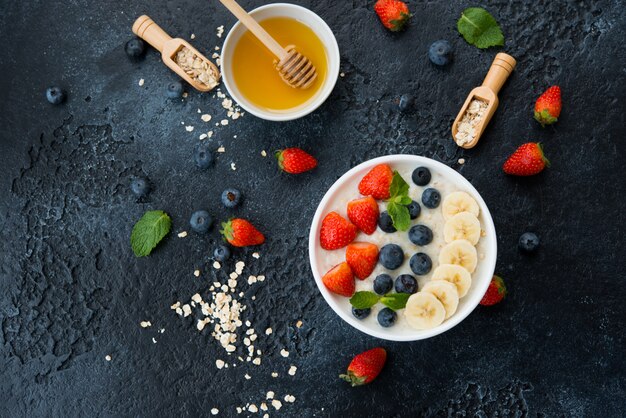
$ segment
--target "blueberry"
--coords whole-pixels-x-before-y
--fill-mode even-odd
[[[380,215],[379,217],[378,224],[381,230],[385,232],[390,233],[396,232],[396,228],[393,226],[393,222],[391,217],[388,213],[387,211],[383,211]]]
[[[403,94],[400,98],[398,107],[401,112],[409,112],[413,109],[414,101],[414,97],[410,94]]]
[[[410,267],[413,272],[417,275],[424,275],[430,272],[432,267],[432,263],[431,259],[427,254],[423,253],[416,253],[411,257],[410,262]]]
[[[393,285],[393,281],[392,277],[387,274],[380,274],[374,279],[373,286],[374,292],[380,295],[384,295],[388,293],[392,289]]]
[[[433,234],[432,230],[428,227],[424,225],[419,224],[411,227],[408,233],[409,240],[416,245],[422,246],[427,245],[432,242],[433,238]]]
[[[393,325],[395,323],[397,316],[396,312],[389,308],[385,308],[380,311],[379,312],[377,317],[379,324],[383,327],[389,327]]]
[[[167,98],[174,99],[176,99],[181,98],[184,92],[184,87],[181,81],[173,81],[167,85],[166,91],[165,93]]]
[[[438,207],[440,203],[441,199],[441,195],[440,195],[439,191],[433,188],[427,188],[422,195],[422,203],[428,208],[433,209]]]
[[[190,219],[190,225],[193,230],[199,233],[204,233],[209,230],[213,223],[213,219],[207,211],[203,210],[200,210],[193,213]]]
[[[380,263],[386,268],[390,270],[394,270],[401,266],[404,260],[404,253],[402,249],[399,245],[393,244],[387,244],[380,249],[379,258]]]
[[[407,207],[409,211],[410,217],[411,219],[415,219],[418,218],[421,212],[421,208],[419,204],[415,201],[412,201]]]
[[[224,190],[221,196],[221,200],[225,207],[230,208],[234,208],[238,206],[241,200],[241,194],[239,190],[233,188],[229,188]]]
[[[210,167],[213,163],[214,159],[213,153],[206,144],[201,144],[195,149],[194,159],[196,164],[198,168],[202,169],[206,169]]]
[[[66,93],[65,92],[62,88],[54,86],[53,86],[46,88],[46,97],[49,102],[50,103],[54,105],[60,104],[65,101],[66,97]]]
[[[145,45],[144,41],[138,38],[134,38],[130,40],[125,44],[125,51],[128,56],[132,58],[136,58],[140,57],[144,54],[145,50]]]
[[[420,186],[424,186],[428,184],[430,182],[431,178],[431,174],[428,168],[424,167],[418,167],[413,171],[412,176],[412,180],[415,185]]]
[[[147,179],[140,177],[132,179],[130,186],[132,193],[139,197],[143,197],[147,195],[150,191],[150,187]]]
[[[214,249],[214,257],[216,261],[223,262],[230,258],[231,253],[229,248],[224,245],[220,245]]]
[[[408,274],[404,274],[397,277],[395,283],[395,289],[397,293],[405,293],[412,294],[417,292],[418,288],[418,284],[416,279],[412,276]]]
[[[371,312],[371,308],[362,309],[358,309],[353,307],[352,309],[352,313],[354,317],[360,320],[367,318],[370,314]]]
[[[526,232],[521,235],[519,239],[518,245],[519,249],[523,251],[528,253],[533,252],[537,249],[540,243],[539,237],[534,233],[530,232]]]
[[[430,47],[428,55],[431,62],[436,65],[441,66],[447,65],[451,61],[452,57],[452,46],[448,41],[444,40],[435,41]]]

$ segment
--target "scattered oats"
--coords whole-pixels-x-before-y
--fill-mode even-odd
[[[223,360],[219,359],[217,359],[215,363],[217,368],[220,369],[222,369],[224,367],[225,363]]]
[[[340,77],[344,77],[345,75],[345,73],[344,72],[340,72]]]
[[[232,100],[228,98],[224,98],[221,104],[224,109],[228,109],[232,108],[232,104],[233,104]]]
[[[258,252],[254,252],[252,255],[253,258],[258,259],[260,258],[260,254]]]
[[[265,157],[267,156],[267,152],[264,150],[262,150],[261,153],[262,156]]]
[[[228,292],[229,288],[227,284],[225,284],[221,286],[221,289],[223,293]]]
[[[112,359],[112,357],[110,355],[106,355],[105,358],[106,361],[111,361]]]
[[[228,125],[229,122],[228,119],[224,119],[220,121],[220,123],[223,127],[224,126]]]
[[[279,400],[275,399],[271,401],[271,403],[273,407],[277,410],[278,410],[282,407],[282,403]]]
[[[239,297],[243,297],[245,295],[244,292],[240,292],[239,295]]]
[[[207,114],[203,114],[201,117],[201,120],[204,122],[209,122],[211,119],[211,115]]]
[[[209,139],[210,138],[213,136],[213,131],[209,131],[207,134]],[[219,149],[218,152],[220,152]]]
[[[175,310],[178,315],[183,315],[183,312],[181,308],[176,308],[176,310]]]
[[[252,284],[257,282],[257,278],[255,276],[251,275],[252,276],[249,276],[248,280],[248,284],[251,285],[252,285]]]
[[[267,411],[268,409],[268,407],[266,403],[264,402],[263,401],[260,405],[260,409],[264,411]]]
[[[233,279],[229,279],[228,284],[228,286],[232,289],[236,288],[237,284],[238,284],[237,280]]]
[[[195,34],[192,33],[190,37],[190,39],[193,39],[191,40],[195,39]]]
[[[237,272],[231,272],[229,276],[232,279],[237,279],[239,275]]]
[[[265,280],[265,276],[263,275],[259,275],[258,277],[257,275],[257,280],[261,282],[263,282]]]
[[[287,358],[285,357],[289,357],[290,352],[285,349],[281,349],[280,354],[281,356]]]
[[[213,415],[217,415],[219,412],[218,408],[212,408],[211,410],[211,414]]]
[[[198,108],[197,111],[198,114],[202,113],[200,108]]]
[[[191,308],[189,304],[184,304],[182,307],[183,312],[185,317],[189,316],[191,313]]]
[[[141,321],[140,324],[141,327],[144,328],[150,327],[152,325],[150,321]]]
[[[216,34],[218,38],[221,38],[224,31],[224,26],[222,25],[218,27],[217,26],[217,30]]]
[[[273,372],[272,371],[271,376],[274,378],[278,377],[278,373],[277,372]]]
[[[165,328],[163,328],[158,331],[158,332],[162,334],[165,332]]]
[[[249,338],[247,337],[242,341],[244,341],[244,345],[249,346],[250,344],[251,343]]]
[[[252,362],[253,364],[257,365],[257,366],[261,364],[261,358],[257,358],[259,357],[255,358]]]
[[[143,80],[145,79],[141,78],[138,83],[139,86],[143,86],[145,81]]]
[[[234,162],[231,162],[231,168],[232,170],[236,170],[236,166]]]
[[[297,369],[297,367],[293,365],[289,368],[288,373],[289,375],[294,376],[295,376]]]
[[[232,344],[228,344],[225,348],[227,352],[234,352],[236,349],[236,347]]]
[[[268,335],[272,334],[273,331],[271,327],[269,327],[265,330],[265,334]]]
[[[183,92],[182,96],[183,98],[187,98],[188,97],[188,93],[187,92]]]
[[[252,298],[252,300],[256,300],[256,296],[252,296],[251,300]]]
[[[249,327],[251,326],[251,322],[248,320],[246,320],[245,324],[248,328]]]
[[[197,326],[198,331],[202,331],[204,329],[206,322],[203,320],[198,320],[197,323],[196,328]]]
[[[169,307],[173,310],[174,310],[180,307],[181,303],[179,301]]]
[[[183,231],[179,233],[176,235],[180,238],[183,238],[187,236],[188,235],[187,231]]]
[[[467,161],[463,158],[459,158],[458,160],[458,164],[462,165]]]
[[[224,146],[220,146],[217,150],[218,153],[223,153],[225,152],[225,148]]]
[[[266,399],[274,399],[275,393],[272,391],[268,391],[266,395]]]
[[[194,127],[192,126],[185,126],[186,131],[188,132],[192,132],[194,129]]]
[[[256,334],[252,334],[250,337],[250,341],[254,342],[255,340],[256,342],[257,336]]]
[[[204,133],[200,135],[199,138],[201,140],[205,139],[207,138],[207,134],[204,134]]]
[[[200,270],[197,269],[193,271],[195,272],[193,273],[195,277],[199,277],[200,275]]]
[[[221,268],[221,264],[217,261],[214,261],[213,266],[215,269],[219,269]]]
[[[155,345],[157,342],[157,341],[153,336],[152,341]]]
[[[203,302],[202,301],[202,298],[199,293],[195,293],[191,298],[194,302],[199,303]]]
[[[220,57],[220,56],[219,54],[214,52],[212,55],[212,58],[215,59]]]
[[[295,396],[291,395],[285,395],[284,400],[287,402],[291,403],[295,402]]]
[[[247,374],[245,374],[244,377],[246,380],[250,380],[251,378],[251,376]]]
[[[236,407],[236,410],[238,414],[241,414],[243,411],[241,407]]]
[[[254,413],[258,412],[258,409],[255,404],[251,404],[250,406],[249,404],[248,410],[249,412],[253,412]]]
[[[214,49],[216,50],[220,50],[220,47],[219,46],[215,46]]]
[[[301,328],[303,324],[304,323],[300,320],[298,320],[296,324],[297,329],[298,328]]]
[[[238,275],[240,275],[242,272],[245,266],[245,263],[242,261],[238,261],[235,265],[235,270]]]

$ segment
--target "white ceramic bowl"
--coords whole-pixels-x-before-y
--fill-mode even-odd
[[[315,213],[309,235],[309,254],[311,266],[318,288],[329,305],[342,319],[360,331],[378,338],[397,341],[413,341],[432,337],[448,330],[458,324],[471,313],[481,300],[488,287],[494,272],[497,255],[497,243],[495,229],[492,218],[484,201],[474,187],[460,174],[446,165],[425,157],[409,155],[390,155],[369,160],[351,169],[336,181],[322,199]],[[432,172],[433,178],[427,187],[441,188],[443,200],[445,193],[459,190],[467,192],[476,200],[480,207],[479,219],[485,234],[480,240],[477,246],[479,256],[478,265],[472,276],[472,284],[468,294],[461,299],[456,313],[437,327],[427,330],[417,330],[410,328],[403,318],[403,311],[398,311],[398,322],[389,328],[380,327],[375,317],[381,305],[376,305],[369,317],[364,320],[356,319],[352,314],[348,298],[337,295],[328,291],[322,282],[322,277],[332,266],[344,261],[345,249],[330,251],[323,250],[320,245],[319,234],[322,218],[334,209],[346,218],[346,205],[348,201],[360,197],[358,190],[358,182],[372,167],[384,163],[389,164],[392,169],[398,169],[410,186],[411,197],[421,203],[419,198],[421,189],[412,183],[409,173],[416,167],[425,166]],[[407,232],[397,232],[393,234],[386,234],[378,229],[371,237],[360,232],[356,240],[368,241],[383,240],[379,245],[406,239],[407,244],[402,245],[407,253],[418,252],[418,247],[407,248],[405,245],[413,245],[404,236],[398,236]],[[371,276],[363,281],[357,280],[357,290],[372,290],[372,283],[375,276],[385,271],[395,277],[404,273],[413,274],[408,267],[408,258],[400,269],[390,272],[379,265]],[[437,265],[438,245],[443,245],[442,228],[433,229],[435,238],[432,243],[425,247],[419,247],[419,251],[429,252],[433,262],[433,271]],[[440,208],[430,210],[422,207],[422,213],[413,224],[423,222],[432,227],[426,219],[430,219],[434,222],[442,222],[442,217]],[[430,278],[430,274],[418,278],[421,287]]]
[[[339,72],[340,58],[338,44],[331,29],[319,16],[310,10],[300,6],[286,3],[275,3],[262,6],[253,10],[249,14],[259,21],[274,17],[287,17],[295,19],[303,23],[313,30],[325,46],[327,57],[328,69],[326,79],[317,93],[305,103],[294,108],[282,111],[272,111],[259,107],[247,100],[238,88],[233,78],[233,55],[234,49],[241,37],[248,30],[238,21],[229,32],[223,44],[221,55],[221,69],[223,82],[231,97],[246,111],[262,119],[274,121],[284,121],[296,119],[306,115],[318,108],[327,98],[335,86]]]

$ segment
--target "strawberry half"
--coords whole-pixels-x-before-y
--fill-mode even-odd
[[[561,91],[559,86],[551,86],[536,100],[534,111],[534,118],[543,126],[550,125],[558,121],[562,108]]]
[[[347,206],[347,214],[350,221],[366,234],[370,235],[376,231],[379,214],[379,208],[377,203],[373,197],[367,195],[367,197],[350,201]]]
[[[537,174],[543,170],[546,166],[550,166],[549,160],[545,157],[540,143],[527,143],[520,146],[506,161],[503,166],[503,170],[507,174],[519,176],[529,176]]]
[[[317,160],[312,156],[299,148],[288,148],[283,150],[278,150],[275,154],[278,161],[279,168],[284,171],[291,174],[299,174],[311,170],[317,166]]]
[[[402,30],[412,15],[411,14],[406,4],[399,0],[378,0],[374,6],[374,10],[385,27],[391,31],[398,31]]]
[[[364,242],[356,242],[349,244],[346,250],[346,261],[350,267],[354,275],[358,278],[362,280],[370,276],[377,264],[379,252],[378,248],[375,244]]]
[[[350,268],[346,262],[344,262],[330,269],[322,278],[322,281],[326,288],[332,292],[347,297],[351,297],[355,291],[355,283],[353,274]]]
[[[355,356],[348,367],[346,374],[341,374],[339,377],[348,382],[354,387],[369,383],[375,379],[380,373],[386,361],[386,350],[382,348],[378,347],[369,350]]]
[[[260,232],[248,221],[244,219],[235,218],[227,222],[222,223],[222,228],[221,233],[230,244],[237,247],[242,247],[262,244],[265,240],[264,235]]]
[[[494,275],[490,284],[485,294],[480,302],[481,305],[485,306],[489,306],[494,305],[500,302],[505,298],[507,291],[504,283],[502,279],[498,276]]]
[[[358,188],[360,193],[365,196],[371,196],[375,199],[379,200],[384,199],[388,199],[390,196],[390,187],[393,177],[393,172],[387,164],[380,164],[371,169],[363,178],[360,182]]]
[[[322,248],[328,250],[335,250],[344,247],[350,243],[355,239],[357,232],[357,227],[347,220],[335,212],[331,212],[323,219],[320,230],[320,243]]]

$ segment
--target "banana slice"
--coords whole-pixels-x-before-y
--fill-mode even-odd
[[[471,286],[472,281],[470,273],[462,266],[451,264],[440,264],[434,271],[430,281],[446,281],[455,285],[457,289],[459,298],[465,296],[468,292]]]
[[[410,326],[416,329],[421,330],[433,328],[441,324],[444,320],[446,315],[446,311],[443,304],[431,293],[425,292],[419,292],[410,296],[407,302],[404,312],[407,321]]]
[[[432,293],[443,305],[446,311],[445,320],[451,316],[456,312],[459,302],[459,295],[455,285],[445,280],[438,280],[434,281],[430,281],[423,287],[422,292]]]
[[[463,239],[453,241],[442,248],[439,254],[439,264],[455,264],[464,267],[468,272],[473,273],[477,264],[477,252],[474,246],[468,241]]]
[[[442,209],[443,215],[446,220],[461,212],[469,212],[478,217],[480,209],[476,201],[466,192],[457,191],[446,196],[442,204]]]
[[[460,212],[447,220],[444,226],[444,238],[447,244],[455,240],[464,239],[468,241],[473,245],[476,245],[480,239],[481,231],[480,222],[476,216],[469,212]]]

